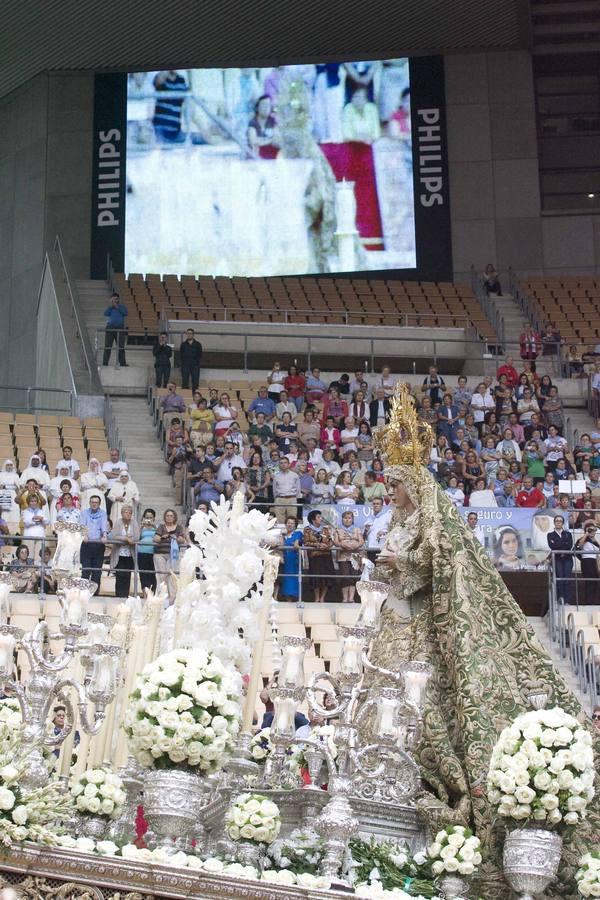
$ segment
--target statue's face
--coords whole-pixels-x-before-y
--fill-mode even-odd
[[[386,483],[389,498],[396,506],[402,508],[413,504],[402,482],[395,479],[389,478]]]

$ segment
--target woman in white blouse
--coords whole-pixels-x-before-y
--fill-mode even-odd
[[[495,409],[496,405],[494,398],[487,389],[485,383],[481,382],[477,387],[471,398],[471,409],[476,426],[480,427],[484,420],[486,413]]]

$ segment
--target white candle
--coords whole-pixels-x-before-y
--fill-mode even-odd
[[[358,582],[358,588],[361,600],[361,609],[357,623],[366,627],[374,627],[378,624],[381,607],[385,599],[386,595],[384,592],[370,587],[368,582]]]
[[[108,655],[104,654],[94,658],[94,665],[90,685],[90,690],[95,693],[103,693],[111,695],[114,691],[114,665],[113,658]]]
[[[304,657],[306,650],[304,646],[300,645],[285,645],[283,651],[283,659],[277,681],[279,687],[288,688],[299,688],[304,687]]]
[[[361,639],[350,635],[345,637],[343,640],[342,654],[340,660],[340,673],[344,675],[353,676],[361,676],[363,667],[362,661],[363,643]]]
[[[394,698],[381,697],[378,701],[375,729],[378,736],[382,738],[391,738],[396,739],[398,735],[398,730],[396,724],[396,715],[398,700]]]
[[[12,673],[14,662],[14,652],[16,644],[16,640],[12,635],[6,634],[0,634],[0,671],[4,674],[8,674]]]
[[[88,626],[88,632],[87,641],[91,644],[101,644],[106,642],[108,638],[108,628],[103,622],[91,622]]]
[[[77,589],[68,590],[65,597],[65,613],[64,617],[66,625],[82,627],[85,623],[87,612],[87,599],[83,593]]]
[[[269,621],[270,604],[273,597],[274,589],[279,563],[279,559],[273,555],[265,560],[263,591],[263,604],[260,610],[256,641],[254,645],[251,670],[247,688],[243,712],[242,727],[242,732],[251,733],[256,700],[261,680],[261,668],[263,649]]]
[[[404,680],[405,692],[407,699],[415,704],[419,709],[423,708],[427,686],[430,675],[430,670],[422,665],[418,665],[411,669],[410,662],[402,671]]]
[[[293,737],[295,730],[296,701],[292,698],[275,698],[274,705],[273,730],[276,735],[282,737]]]
[[[0,624],[7,624],[9,613],[10,615],[10,600],[9,602],[10,584],[0,584]]]

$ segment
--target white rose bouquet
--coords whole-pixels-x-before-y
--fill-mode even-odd
[[[18,701],[13,698],[4,698],[0,700],[0,724],[5,724],[9,727],[11,731],[21,728],[23,724],[21,710]]]
[[[228,670],[218,658],[200,649],[180,649],[166,653],[147,665],[137,680],[125,718],[125,727],[132,751],[139,763],[144,767],[169,768],[189,767],[209,772],[217,771],[233,748],[238,731],[241,712],[238,700],[240,693],[240,680],[237,672]]]
[[[70,782],[70,793],[75,802],[76,810],[81,813],[110,818],[117,817],[125,802],[126,796],[121,778],[111,772],[101,768],[86,770],[81,776],[72,778]]]
[[[595,850],[588,853],[584,854],[580,861],[580,866],[575,875],[575,879],[577,884],[578,892],[582,897],[600,897],[600,851]]]
[[[534,710],[518,716],[513,723],[502,731],[492,753],[488,778],[488,800],[508,825],[532,825],[549,828],[573,826],[586,817],[586,808],[594,796],[594,758],[591,736],[572,715],[557,707],[549,710]]]
[[[438,832],[433,843],[427,849],[433,875],[438,877],[447,874],[455,874],[461,876],[472,876],[482,862],[481,845],[480,839],[475,836],[471,830],[463,826],[449,826]]]
[[[308,873],[318,875],[324,852],[324,844],[322,839],[313,828],[297,828],[284,838],[279,838],[269,846],[264,868],[287,869],[295,874]]]
[[[263,763],[272,751],[272,743],[270,739],[270,728],[267,727],[262,729],[253,736],[250,745],[250,752],[254,760],[259,763]]]
[[[230,805],[225,816],[225,823],[229,837],[235,841],[244,840],[253,841],[257,843],[271,844],[278,836],[281,826],[280,812],[277,805],[262,795],[245,793],[237,796]]]

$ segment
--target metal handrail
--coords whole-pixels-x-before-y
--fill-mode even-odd
[[[79,314],[79,306],[71,280],[63,252],[59,236],[56,235],[53,246],[53,251],[57,257],[59,263],[62,270],[62,274],[71,308],[76,324],[77,334],[79,338],[88,379],[89,393],[102,393],[102,390],[94,357],[87,332],[82,324]]]
[[[599,696],[599,675],[597,669],[600,665],[600,656],[596,656],[595,646],[591,645],[587,648],[586,661],[586,679],[590,689],[590,713],[593,713],[594,709],[597,704]]]
[[[33,399],[33,395],[37,393],[45,393],[66,395],[68,402],[67,408],[59,406],[45,406],[42,412],[55,412],[72,413],[74,406],[74,391],[65,389],[58,389],[34,386],[16,386],[0,384],[0,392],[5,391],[17,391],[21,393],[26,392],[26,410],[23,409],[23,404],[19,403],[13,404],[0,402],[0,409],[13,410],[17,412],[24,411],[31,413],[35,412],[37,405]]]

